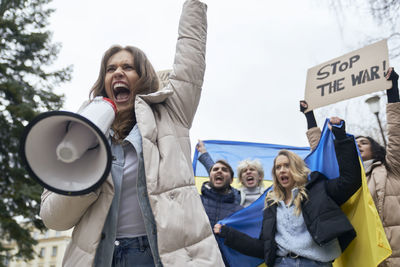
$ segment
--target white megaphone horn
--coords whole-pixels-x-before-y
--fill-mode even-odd
[[[64,195],[82,195],[93,191],[103,183],[110,173],[112,160],[111,151],[106,135],[115,118],[116,106],[111,100],[103,97],[97,97],[76,113],[65,111],[52,111],[39,114],[26,127],[21,140],[21,155],[29,173],[36,181],[49,190]]]

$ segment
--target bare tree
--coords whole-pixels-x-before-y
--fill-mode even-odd
[[[359,0],[330,0],[329,5],[336,17],[340,31],[344,36],[346,21],[357,16],[362,15],[361,17],[370,16],[378,28],[379,26],[379,32],[370,33],[366,32],[364,37],[362,37],[361,43],[365,45],[372,43],[384,38],[388,38],[389,52],[389,58],[394,59],[400,57],[400,10],[400,0],[371,0],[367,1]]]
[[[400,60],[400,0],[329,0],[329,6],[336,18],[339,29],[344,43],[346,43],[346,34],[348,30],[348,25],[356,19],[364,23],[368,20],[372,25],[376,26],[375,29],[367,28],[357,35],[358,40],[357,47],[349,47],[355,49],[373,43],[385,38],[388,39],[389,55],[389,59],[396,61]],[[324,107],[317,109],[315,115],[318,123],[321,127],[325,119],[334,116],[338,116],[346,120],[346,127],[348,132],[356,136],[361,135],[370,136],[382,145],[384,145],[384,143],[377,119],[375,115],[371,113],[365,101],[371,94],[350,99]],[[386,136],[386,105],[387,101],[385,92],[373,93],[381,97],[379,117],[383,130],[385,138]]]

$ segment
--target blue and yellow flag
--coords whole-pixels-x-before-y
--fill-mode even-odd
[[[221,159],[226,160],[232,167],[235,172],[235,178],[236,176],[236,169],[240,161],[247,159],[258,159],[261,163],[265,171],[264,183],[266,187],[270,186],[272,183],[272,179],[270,173],[273,164],[273,160],[280,149],[286,149],[295,152],[304,159],[310,152],[310,147],[300,147],[281,145],[260,143],[242,142],[232,141],[210,140],[203,140],[208,153],[210,154],[214,161]],[[207,171],[203,165],[198,160],[198,153],[196,149],[195,152],[192,165],[196,179],[196,185],[199,191],[203,182],[209,180]],[[238,179],[234,178],[233,187],[239,187],[240,185]]]
[[[391,254],[391,250],[373,201],[368,189],[364,170],[362,169],[362,187],[341,207],[343,211],[348,217],[356,231],[357,236],[342,254],[334,263],[334,267],[361,266],[369,267],[376,266]],[[321,136],[320,142],[315,150],[311,153],[305,148],[296,148],[292,151],[297,153],[304,158],[309,168],[313,171],[319,171],[331,179],[339,176],[338,166],[333,142],[334,138],[327,126],[327,119],[326,121]],[[224,219],[220,223],[228,225],[253,237],[258,237],[260,233],[264,205],[265,193],[258,200],[248,207],[239,211]],[[268,151],[265,159],[270,161],[266,163],[262,161],[267,178],[271,179],[269,174],[272,167],[274,157],[280,149],[288,149],[288,146],[281,146],[272,151],[268,149],[269,144],[263,144],[267,146],[257,146],[259,150],[255,154],[251,154],[251,146],[246,149],[247,156],[240,150],[235,151],[237,154],[233,157],[220,157],[225,159],[234,158],[259,158],[261,157],[263,148]],[[263,260],[243,255],[223,245],[221,248],[231,267],[254,267],[261,264]],[[233,151],[229,149],[225,150],[223,146],[224,142],[229,144],[233,142],[223,141],[217,141],[221,142],[216,150],[223,151],[228,154]],[[205,143],[208,151],[214,159],[220,159],[213,154],[212,144]],[[228,161],[233,167],[237,166],[238,159],[236,161]],[[194,162],[194,167],[197,160],[197,156],[195,153]],[[195,176],[199,175],[195,167]],[[304,153],[309,154],[306,158]],[[362,168],[361,158],[360,163]],[[240,143],[244,145],[247,143]]]

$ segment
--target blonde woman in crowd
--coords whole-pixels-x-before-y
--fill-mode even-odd
[[[244,254],[255,257],[263,258],[268,266],[283,267],[297,267],[332,266],[332,262],[341,254],[355,237],[356,232],[344,213],[340,210],[340,205],[346,202],[361,186],[361,170],[354,138],[345,136],[344,121],[341,127],[330,126],[336,138],[335,143],[335,148],[338,160],[340,174],[338,178],[328,180],[323,174],[316,171],[310,173],[304,161],[295,153],[282,149],[275,158],[272,170],[273,184],[273,190],[267,194],[261,230],[259,238],[253,238],[230,227],[218,224],[214,225],[214,232],[224,238],[224,244]],[[330,125],[338,125],[342,121],[338,118],[330,118]]]

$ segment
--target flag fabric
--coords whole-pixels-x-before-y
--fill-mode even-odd
[[[266,193],[273,187],[271,186],[254,202],[249,206],[239,211],[224,219],[219,222],[221,224],[225,224],[238,230],[254,238],[258,238],[260,234],[262,224],[264,204]],[[225,240],[217,235],[216,238],[225,257],[228,262],[230,267],[253,267],[261,265],[265,266],[264,259],[257,258],[248,256],[240,253],[224,245],[222,240]]]
[[[260,143],[242,142],[233,141],[211,140],[203,140],[208,153],[210,154],[214,161],[221,159],[226,160],[232,167],[235,172],[235,178],[236,176],[236,168],[240,161],[247,159],[258,159],[261,163],[264,169],[265,175],[264,179],[271,181],[272,179],[270,173],[273,164],[273,160],[280,149],[286,149],[295,152],[304,159],[310,152],[310,147],[300,147],[281,145]],[[198,152],[196,149],[195,152],[192,163],[195,176],[198,177],[208,177],[208,173],[204,166],[198,161]]]
[[[362,169],[362,186],[341,208],[349,219],[356,231],[357,236],[342,254],[334,263],[334,267],[361,266],[376,266],[391,254],[391,250],[388,242],[381,222],[373,201],[368,189],[365,176],[360,157],[360,162]],[[302,156],[307,164],[311,171],[318,171],[322,173],[330,179],[338,177],[339,173],[337,161],[333,142],[334,136],[327,126],[328,118],[323,128],[320,141],[316,149],[310,153],[309,150],[305,152],[302,148],[298,150],[291,150]],[[258,237],[260,233],[266,192],[259,199],[249,206],[220,221],[221,224],[226,224],[253,237]],[[265,260],[246,256],[223,245],[223,239],[218,237],[221,248],[231,267],[254,267],[262,264]],[[273,164],[273,160],[279,150],[279,148],[272,152],[268,151],[269,156],[261,157],[262,153],[263,146],[256,146],[260,149],[255,155],[251,154],[251,147],[248,147],[246,151],[250,155],[250,158],[262,158],[269,159],[268,165],[262,162],[266,174],[270,172]],[[213,142],[219,142],[219,147],[215,149],[222,155],[228,155],[230,150],[224,151],[222,144],[230,141],[210,141]],[[228,156],[224,159],[230,159],[243,158],[241,150],[236,150],[237,156]],[[214,159],[213,149],[209,150],[209,146],[205,146]],[[264,144],[267,151],[269,144]],[[194,157],[194,167],[197,157]],[[286,145],[282,148],[280,149],[287,149]],[[305,157],[303,153],[310,154]],[[247,144],[241,142],[241,146]],[[198,172],[194,168],[196,176]]]

